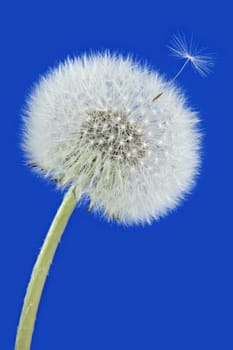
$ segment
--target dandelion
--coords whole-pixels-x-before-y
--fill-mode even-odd
[[[41,175],[56,182],[59,189],[68,188],[67,192],[51,226],[34,268],[24,302],[16,339],[15,350],[29,350],[39,302],[47,274],[57,246],[69,218],[77,203],[83,198],[89,201],[88,210],[100,213],[108,220],[115,220],[121,224],[128,225],[149,223],[164,216],[177,207],[194,186],[200,163],[200,134],[198,128],[199,116],[186,104],[184,95],[172,84],[166,81],[158,74],[130,58],[105,52],[97,54],[68,59],[39,80],[28,100],[24,118],[24,132],[23,147],[29,164]],[[173,52],[191,62],[199,72],[207,72],[207,67],[199,56],[194,56],[183,46],[182,42],[177,40]],[[163,99],[161,93],[155,97],[155,91],[163,91]]]

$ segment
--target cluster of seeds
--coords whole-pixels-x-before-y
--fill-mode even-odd
[[[146,154],[148,147],[144,141],[142,132],[137,125],[129,120],[124,112],[117,112],[110,110],[94,110],[87,113],[88,117],[82,125],[80,132],[80,141],[82,145],[85,145],[101,152],[102,159],[117,160],[121,163],[132,166],[136,165]]]

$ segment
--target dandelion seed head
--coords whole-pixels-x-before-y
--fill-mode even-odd
[[[24,120],[24,148],[28,162],[35,164],[36,170],[48,178],[56,178],[59,187],[74,185],[90,200],[92,210],[101,213],[109,220],[116,220],[125,225],[149,223],[165,215],[179,204],[194,185],[200,162],[200,135],[198,129],[198,115],[189,108],[182,93],[173,86],[167,86],[167,93],[162,98],[152,102],[155,91],[161,91],[167,82],[155,72],[128,57],[111,54],[107,52],[69,59],[52,70],[39,81],[28,100]]]

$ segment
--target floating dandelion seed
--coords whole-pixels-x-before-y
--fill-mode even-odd
[[[168,85],[172,85],[174,82],[180,75],[188,64],[189,63],[192,65],[193,69],[197,71],[202,77],[206,77],[211,72],[214,65],[213,55],[207,54],[204,50],[199,48],[194,42],[192,38],[188,43],[185,36],[182,32],[178,34],[173,36],[171,42],[168,46],[173,56],[186,61],[184,63],[179,70],[175,75],[168,83]],[[163,90],[152,98],[152,102],[156,101],[159,98],[163,95]]]
[[[29,164],[46,178],[54,180],[60,188],[69,188],[51,226],[34,268],[25,299],[17,334],[15,350],[29,350],[38,305],[47,274],[57,246],[69,218],[79,199],[84,196],[90,200],[88,209],[102,213],[108,220],[114,220],[126,225],[150,223],[154,220],[164,216],[178,205],[194,185],[200,162],[200,134],[198,129],[199,115],[186,105],[184,96],[175,86],[144,66],[140,65],[129,57],[111,54],[107,52],[67,60],[42,78],[33,91],[28,101],[24,121],[24,138],[23,145]],[[172,82],[176,79],[188,62],[192,63],[199,73],[206,74],[211,66],[207,56],[203,56],[187,47],[184,41],[176,37],[171,50],[177,56],[187,60]],[[161,92],[155,96],[156,90]]]
[[[169,46],[168,46],[173,56],[181,59],[185,59],[185,62],[181,69],[173,79],[172,82],[178,77],[186,65],[190,62],[192,66],[202,77],[206,77],[212,70],[214,64],[213,59],[213,55],[207,54],[204,50],[199,48],[194,42],[192,38],[188,41],[183,33],[177,34],[179,35],[174,35]]]

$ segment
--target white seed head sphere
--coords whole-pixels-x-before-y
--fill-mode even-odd
[[[83,192],[84,197],[90,199],[90,205],[93,210],[103,213],[108,219],[115,219],[124,224],[148,223],[163,216],[176,207],[193,186],[200,162],[200,134],[198,130],[198,115],[187,106],[184,96],[174,85],[170,85],[160,76],[147,67],[139,64],[129,57],[125,57],[106,52],[67,60],[41,78],[29,97],[24,117],[24,137],[23,144],[27,159],[40,172],[49,178],[55,178],[61,187],[73,185]],[[164,95],[152,102],[155,95],[163,91]]]

